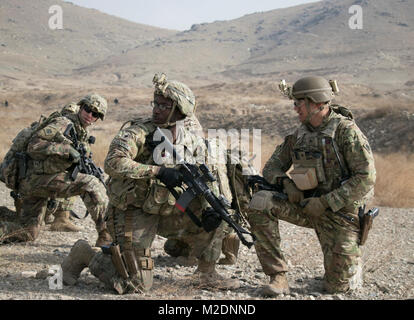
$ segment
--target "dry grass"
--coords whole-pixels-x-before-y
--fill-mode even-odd
[[[375,187],[375,199],[378,205],[403,208],[403,207],[410,208],[414,207],[414,155],[407,155],[399,153],[393,153],[395,154],[381,155],[375,155],[375,161],[377,173],[377,179]]]
[[[208,86],[194,88],[198,101],[199,106],[198,113],[203,114],[214,113],[223,115],[223,119],[216,126],[222,125],[236,113],[252,109],[251,106],[276,106],[278,112],[284,115],[288,113],[287,109],[283,109],[284,104],[291,103],[281,99],[280,95],[274,94],[274,88],[269,84],[263,82],[249,83],[236,84],[215,84]],[[39,118],[40,114],[47,115],[69,101],[84,95],[87,91],[83,88],[78,90],[71,88],[66,90],[54,91],[26,91],[4,94],[0,94],[0,102],[7,98],[13,102],[8,108],[0,108],[0,117],[2,121],[2,128],[0,132],[0,160],[4,157],[10,146],[12,140],[20,130]],[[94,159],[99,166],[103,166],[110,142],[118,131],[124,120],[133,114],[142,112],[136,106],[148,105],[152,97],[152,88],[101,88],[90,90],[102,93],[111,104],[105,122],[99,122],[90,129],[92,135],[96,137],[96,143],[92,148]],[[376,154],[377,181],[376,186],[376,204],[393,207],[414,207],[414,155],[407,155],[400,153],[385,155]],[[396,108],[387,96],[377,99],[368,96],[364,97],[359,94],[353,99],[350,92],[343,91],[341,99],[349,100],[361,98],[362,102],[354,106],[364,107],[367,112],[376,109],[376,112],[372,112],[372,117],[380,115],[386,116],[390,109]],[[261,160],[262,168],[271,155],[277,145],[284,140],[280,137],[271,137],[262,135],[262,145]],[[412,103],[409,107],[400,99],[397,104],[406,106],[408,110],[413,110]],[[115,106],[112,102],[116,96],[121,103]],[[253,112],[261,112],[253,108]],[[281,124],[275,121],[274,125]],[[45,97],[51,97],[48,101]],[[135,114],[139,116],[144,114]]]
[[[414,155],[408,155],[400,153],[393,153],[395,154],[383,155],[376,154],[375,158],[377,174],[377,179],[375,187],[375,201],[377,205],[401,208],[408,207],[414,207]],[[98,166],[103,166],[110,142],[116,134],[121,126],[121,122],[104,122],[91,129],[91,133],[96,136],[96,144],[92,146],[93,156]],[[273,152],[276,145],[282,142],[282,139],[278,137],[272,139],[268,137],[262,137],[262,154],[261,156],[262,168]],[[1,158],[5,155],[14,136],[19,131],[18,127],[11,130],[7,130],[0,133],[0,154]],[[17,122],[21,128],[31,123],[26,119]]]

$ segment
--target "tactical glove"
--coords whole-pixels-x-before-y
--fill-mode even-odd
[[[76,149],[71,146],[70,145],[68,149],[69,155],[69,161],[71,161],[73,163],[79,163],[80,159],[80,154]]]
[[[210,207],[202,211],[201,223],[203,228],[206,232],[210,232],[218,228],[222,220],[218,213],[212,208]]]
[[[285,191],[288,196],[289,202],[293,204],[295,203],[299,203],[304,199],[304,195],[302,191],[298,189],[292,180],[286,178],[284,179],[283,180],[283,184]]]
[[[312,197],[314,198],[309,198],[304,200],[305,205],[303,209],[303,212],[308,215],[313,216],[311,217],[316,218],[322,215],[329,207],[329,205],[325,199],[321,197]]]
[[[156,177],[163,183],[168,187],[175,188],[173,187],[181,186],[183,177],[181,173],[176,169],[172,168],[167,168],[162,166],[159,171]]]

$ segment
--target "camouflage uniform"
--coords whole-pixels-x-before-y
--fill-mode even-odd
[[[53,214],[65,211],[71,211],[74,205],[76,198],[72,197],[73,198],[58,198],[54,199],[54,205],[52,209],[48,204],[46,211],[45,218],[46,225],[53,222],[53,217],[52,219]],[[79,112],[79,105],[73,102],[64,106],[60,112],[60,115],[63,116],[70,114],[75,114]],[[23,218],[21,210],[22,200],[19,196],[14,196],[14,203],[16,211],[17,218],[21,220]],[[14,189],[13,192],[15,195],[18,194],[18,190]],[[31,127],[24,129],[27,130]],[[36,123],[34,123],[30,126],[32,126]],[[4,179],[0,179],[0,180],[4,181]],[[5,158],[7,158],[7,154]]]
[[[111,255],[99,253],[92,258],[88,266],[92,274],[99,278],[108,287],[114,289],[120,294],[147,291],[152,287],[154,262],[151,257],[151,246],[156,234],[169,238],[181,238],[192,246],[199,261],[200,274],[213,275],[215,262],[219,258],[224,232],[224,222],[220,224],[218,228],[208,233],[196,225],[187,215],[182,213],[174,206],[176,200],[158,177],[160,163],[154,159],[154,146],[151,142],[156,126],[150,119],[137,119],[130,122],[129,126],[123,126],[120,131],[110,144],[109,151],[105,161],[105,172],[109,174],[108,188],[109,204],[107,215],[107,224],[115,243],[119,244],[121,253],[135,256],[139,272],[135,275],[131,275],[130,269],[128,279],[123,280],[111,262]],[[162,83],[162,89],[158,86],[160,82],[154,82],[156,86],[156,93],[170,98],[184,115],[191,116],[195,103],[195,98],[190,89],[183,84],[178,82]],[[184,146],[185,154],[184,158],[188,161],[194,160],[199,164],[205,162],[206,149],[204,141],[187,130],[182,126],[177,125],[175,147],[180,151],[180,146]],[[190,209],[199,219],[203,209],[208,208],[208,203],[202,198],[193,200],[190,204]],[[218,189],[217,182],[208,183],[214,193],[218,196]],[[173,166],[167,163],[168,154],[162,154],[163,167]],[[209,166],[212,173],[217,176],[217,167]],[[169,127],[175,124],[170,122],[172,110],[167,121]],[[182,192],[181,187],[174,187],[178,193]],[[70,274],[70,268],[66,268],[63,273]]]
[[[268,191],[261,191],[255,194],[250,204],[249,221],[257,238],[256,251],[265,273],[270,276],[288,271],[280,246],[280,238],[278,226],[279,219],[301,226],[315,229],[323,252],[325,273],[324,280],[325,289],[330,292],[342,292],[354,289],[362,283],[361,249],[359,245],[359,235],[358,208],[372,197],[376,174],[373,156],[367,139],[354,122],[348,109],[338,106],[330,106],[329,114],[317,129],[308,124],[302,124],[294,134],[287,136],[282,144],[277,147],[263,169],[263,175],[269,182],[281,184],[287,177],[286,173],[293,163],[294,168],[302,166],[314,156],[320,165],[316,165],[317,185],[314,189],[304,191],[305,202],[308,197],[320,197],[327,205],[326,211],[316,218],[304,213],[304,208],[299,204],[273,198],[272,193]],[[268,221],[275,221],[276,227],[269,228]]]
[[[97,232],[104,235],[106,231],[104,216],[108,202],[105,188],[97,178],[91,175],[79,173],[76,179],[72,181],[68,170],[73,164],[70,155],[72,142],[63,134],[70,124],[74,126],[79,142],[84,144],[87,151],[91,152],[88,143],[89,134],[87,130],[82,127],[78,114],[71,113],[64,116],[58,117],[42,129],[36,132],[31,138],[26,151],[28,158],[26,178],[19,182],[19,192],[22,197],[21,207],[22,213],[22,224],[10,226],[0,226],[0,237],[6,238],[10,241],[18,240],[23,241],[28,241],[36,239],[39,233],[41,224],[45,215],[47,204],[49,198],[69,198],[79,195],[82,199],[96,225]]]
[[[178,238],[168,237],[168,238],[164,246],[165,251],[172,256],[177,257],[183,257],[188,258],[179,260],[185,265],[197,264],[193,256],[194,247],[187,243],[183,238],[179,237]],[[227,157],[226,151],[221,146],[218,139],[212,139],[209,144],[214,144],[217,146],[215,158],[218,165],[218,172],[220,176],[219,187],[221,192],[231,204],[233,197],[227,173],[228,168],[223,163],[219,163],[219,157],[222,157],[221,162],[226,161]],[[233,229],[226,224],[225,229],[225,237],[222,244],[222,251],[226,258],[220,259],[219,264],[233,264],[236,262],[240,243],[240,241]],[[184,126],[187,130],[200,137],[203,137],[203,129],[196,116],[193,114],[192,116],[188,117],[183,120]]]

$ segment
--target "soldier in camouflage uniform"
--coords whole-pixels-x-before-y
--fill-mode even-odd
[[[192,253],[193,248],[181,238],[168,238],[164,245],[165,252],[170,255],[177,258],[177,260],[180,264],[188,266],[197,264],[197,259]],[[227,226],[225,228],[225,236],[222,243],[222,253],[226,256],[219,260],[217,264],[230,265],[235,264],[237,260],[238,252],[240,245],[240,240],[237,235],[231,227]],[[203,129],[194,112],[193,116],[186,117],[183,121],[184,127],[194,134],[200,137],[204,137]],[[232,202],[234,191],[230,192],[231,187],[226,178],[223,177],[220,187],[220,193],[225,195],[226,199]],[[227,151],[222,149],[218,143],[218,140],[213,139],[210,143],[217,143],[217,152],[221,152],[225,158]],[[219,168],[220,172],[227,172],[228,168],[226,167]],[[229,168],[229,173],[229,174],[234,171]],[[216,155],[217,159],[220,155]]]
[[[72,142],[64,134],[69,125],[73,125],[79,142],[84,144],[86,151],[91,152],[88,142],[89,134],[86,128],[96,122],[99,118],[103,120],[107,110],[107,101],[97,94],[91,94],[83,98],[79,103],[80,107],[78,113],[69,113],[64,116],[57,117],[40,130],[34,133],[30,140],[26,152],[28,157],[26,178],[19,182],[19,193],[21,197],[22,223],[18,225],[14,224],[0,224],[0,237],[9,241],[32,241],[38,237],[41,224],[44,219],[48,200],[58,198],[69,198],[79,195],[82,199],[96,225],[98,233],[98,239],[96,245],[102,245],[111,241],[104,219],[104,215],[107,208],[108,200],[105,187],[95,176],[79,173],[74,181],[70,177],[70,168],[80,160],[80,154],[73,146]],[[68,219],[70,215],[65,215],[64,219]]]
[[[80,229],[71,223],[68,218],[69,214],[72,210],[74,203],[76,199],[74,196],[70,198],[63,198],[49,199],[46,211],[44,220],[46,224],[51,224],[50,231],[56,231],[73,232],[80,231]],[[21,209],[22,201],[21,197],[17,196],[18,190],[15,189],[11,194],[13,195],[16,212],[16,216],[13,220],[19,220],[23,219]],[[60,113],[63,116],[70,114],[77,114],[79,111],[79,105],[76,103],[69,103],[63,107]],[[0,177],[0,180],[5,180]],[[5,162],[7,158],[7,154],[5,160]]]
[[[138,119],[130,121],[123,125],[120,131],[111,143],[105,163],[105,171],[111,176],[108,185],[109,205],[107,215],[108,228],[113,236],[114,244],[119,245],[127,270],[127,275],[112,260],[116,256],[100,252],[95,254],[89,245],[83,241],[76,243],[69,255],[62,263],[63,279],[65,284],[75,284],[81,270],[86,267],[108,287],[115,290],[120,294],[131,293],[140,293],[152,289],[154,262],[151,256],[151,246],[156,234],[169,238],[181,237],[187,242],[194,244],[199,266],[194,276],[194,282],[202,287],[234,288],[239,286],[238,280],[221,278],[215,270],[216,261],[219,256],[223,237],[224,222],[218,228],[208,233],[193,223],[187,215],[180,212],[174,207],[175,199],[166,187],[173,188],[180,194],[182,181],[180,172],[167,162],[170,157],[168,153],[159,153],[153,137],[157,126],[168,129],[172,134],[172,141],[179,151],[182,145],[185,153],[184,158],[188,161],[204,162],[206,154],[204,141],[176,123],[192,115],[195,107],[195,97],[192,91],[183,83],[176,81],[167,81],[165,75],[156,75],[153,80],[155,86],[152,119]],[[198,218],[211,208],[204,199],[195,199],[190,204],[190,208]],[[216,196],[219,190],[216,182],[209,184]],[[217,169],[210,166],[212,173],[217,175]]]
[[[337,89],[336,82],[319,77],[307,77],[299,80],[291,87],[287,87],[283,80],[280,86],[281,90],[294,101],[294,107],[302,124],[292,135],[288,135],[282,144],[278,146],[263,168],[263,175],[268,181],[283,186],[289,201],[275,199],[270,191],[260,191],[253,196],[250,204],[249,221],[257,238],[256,249],[258,257],[265,273],[270,276],[270,283],[262,288],[264,295],[272,296],[289,292],[289,288],[285,273],[288,269],[280,247],[280,237],[278,228],[268,228],[268,222],[272,220],[276,222],[280,219],[301,226],[314,229],[320,242],[324,257],[324,288],[328,293],[341,292],[357,289],[362,283],[361,247],[359,245],[360,228],[358,218],[358,208],[372,197],[376,175],[373,156],[367,139],[354,122],[351,112],[344,107],[329,104]],[[293,164],[293,169],[287,176],[287,172]]]

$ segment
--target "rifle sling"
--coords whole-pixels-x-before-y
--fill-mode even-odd
[[[176,204],[176,208],[182,212],[184,213],[185,212],[189,217],[197,226],[201,228],[202,226],[201,222],[196,215],[192,212],[190,208],[184,208],[177,206],[177,202]],[[173,195],[176,200],[178,200],[180,196],[179,195],[173,188],[167,187],[168,189]]]

